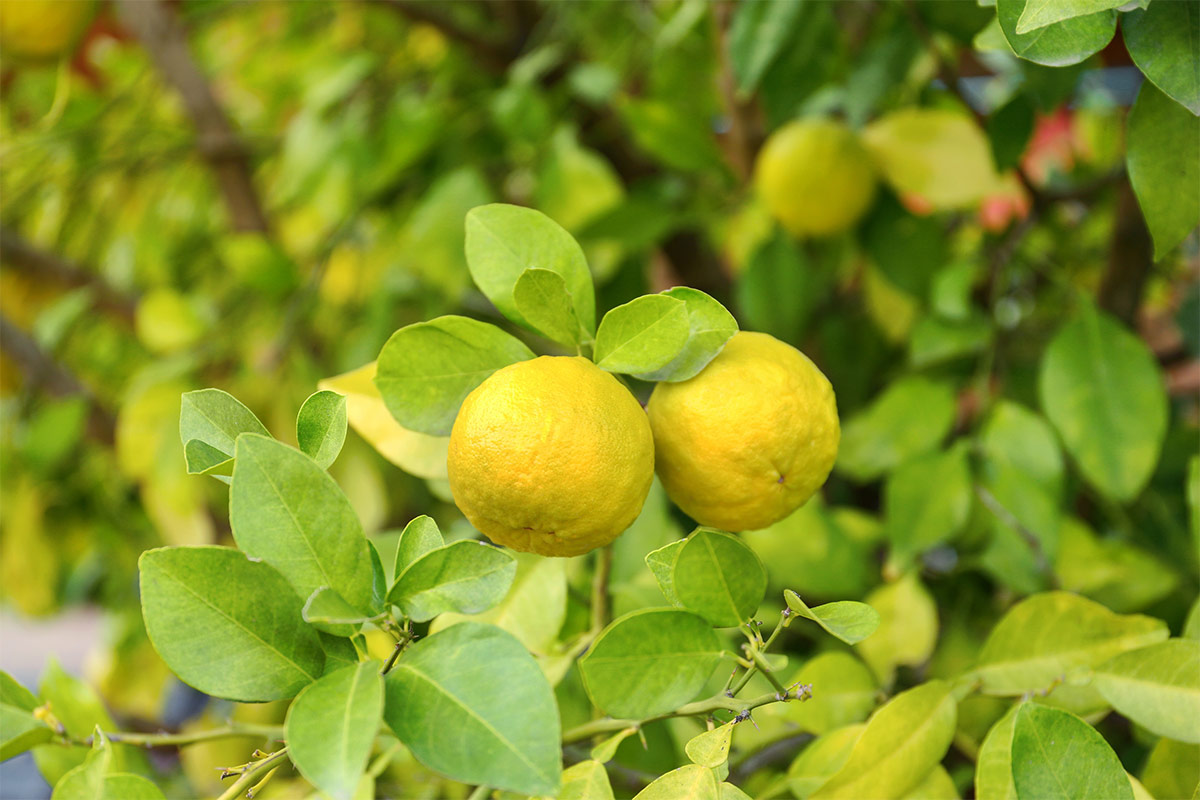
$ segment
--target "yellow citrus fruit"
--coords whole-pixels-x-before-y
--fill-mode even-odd
[[[93,0],[0,0],[0,52],[7,58],[21,58],[34,61],[52,60],[69,55],[90,23],[96,6]]]
[[[458,414],[450,436],[447,469],[453,500],[473,526],[495,542],[518,550],[552,556],[575,556],[611,542],[635,520],[648,493],[654,472],[654,443],[647,418],[638,401],[612,376],[582,357],[542,357],[501,368],[467,396]]]
[[[833,389],[821,371],[799,350],[763,333],[739,332],[726,345],[720,354],[695,377],[679,383],[660,383],[653,392],[647,409],[655,441],[657,471],[669,496],[685,512],[702,525],[733,531],[764,529],[804,504],[827,479],[835,459],[841,434]]]
[[[755,182],[758,193],[769,210],[789,232],[797,236],[828,236],[848,230],[860,219],[872,202],[876,187],[876,176],[870,157],[853,132],[833,120],[816,119],[792,122],[777,130],[768,138],[759,155],[755,167]]]

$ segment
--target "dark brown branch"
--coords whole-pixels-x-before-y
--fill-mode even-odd
[[[1118,185],[1114,224],[1106,270],[1102,279],[1098,294],[1098,303],[1100,307],[1116,316],[1128,325],[1133,325],[1153,263],[1153,250],[1151,238],[1128,178],[1124,178]]]
[[[115,442],[115,419],[111,413],[100,405],[90,390],[73,375],[44,352],[34,339],[5,316],[0,313],[0,349],[18,365],[30,383],[56,397],[82,396],[87,400],[89,407],[88,431],[90,435],[109,446]]]
[[[163,77],[179,94],[196,129],[198,149],[209,164],[219,185],[233,226],[236,230],[268,232],[268,221],[253,181],[248,151],[214,95],[206,78],[191,55],[185,30],[163,0],[117,0],[121,21],[132,30],[149,53]]]
[[[10,229],[0,226],[0,263],[39,281],[50,281],[71,288],[85,288],[91,291],[96,307],[111,313],[128,322],[133,322],[136,306],[136,300],[115,290],[94,273],[55,254],[41,250]]]

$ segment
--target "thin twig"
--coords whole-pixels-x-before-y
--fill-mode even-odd
[[[216,728],[185,733],[173,733],[105,732],[105,736],[112,742],[146,747],[183,746],[204,742],[232,738],[248,738],[255,737],[274,740],[282,738],[285,732],[282,726],[239,723]],[[90,737],[81,744],[91,745]]]
[[[256,776],[265,771],[273,769],[277,763],[287,756],[287,746],[258,761],[249,764],[236,782],[230,786],[220,796],[217,800],[233,800],[252,788],[257,783],[255,780]]]

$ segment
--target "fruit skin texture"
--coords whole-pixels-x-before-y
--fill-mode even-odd
[[[449,443],[448,476],[454,501],[473,526],[495,542],[517,550],[551,556],[575,556],[610,543],[635,520],[648,493],[654,472],[654,443],[646,415],[638,402],[620,382],[585,358],[544,356],[501,368],[467,396],[454,422]]]
[[[876,191],[876,176],[870,157],[853,132],[839,123],[830,120],[816,119],[792,122],[774,132],[767,140],[758,157],[755,168],[755,186],[765,205],[787,230],[796,236],[829,236],[852,228],[871,205]]]
[[[806,502],[825,481],[834,464],[841,434],[834,393],[830,382],[802,352],[764,333],[738,332],[708,366],[689,381],[657,384],[647,408],[655,440],[657,471],[669,496],[682,510],[702,525],[732,531],[762,529],[785,517]]]
[[[91,21],[96,5],[92,0],[0,0],[0,49],[6,58],[19,58],[31,61],[51,61],[70,54]]]

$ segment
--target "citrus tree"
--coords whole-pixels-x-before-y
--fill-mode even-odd
[[[4,596],[28,615],[83,601],[107,606],[116,633],[88,682],[49,662],[34,691],[2,672],[0,758],[31,754],[56,798],[220,797],[893,798],[1193,797],[1200,779],[1200,457],[1196,457],[1200,176],[1200,14],[1175,0],[829,3],[317,4],[59,4],[0,3],[3,110]]]

